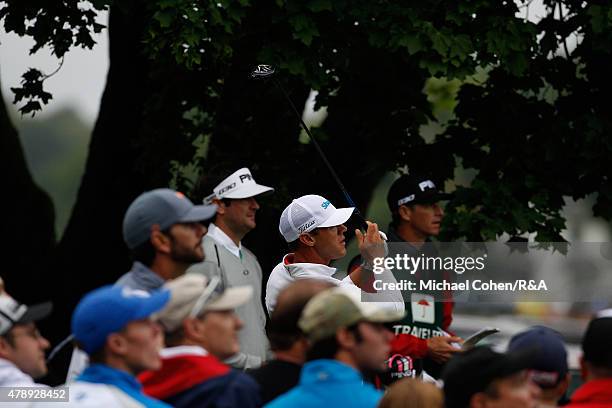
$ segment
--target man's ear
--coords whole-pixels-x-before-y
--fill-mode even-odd
[[[151,228],[150,242],[157,252],[170,253],[171,249],[170,242],[170,238],[160,231],[159,225],[155,224]]]
[[[212,200],[212,203],[217,205],[217,214],[223,215],[224,214],[225,214],[227,206],[226,205],[223,201],[217,198],[216,198]]]
[[[412,208],[405,205],[401,205],[398,209],[398,213],[401,220],[408,222],[410,222],[410,221],[412,214]]]
[[[488,397],[482,392],[478,392],[471,396],[469,404],[469,408],[482,408],[486,406],[486,402]]]
[[[352,348],[356,344],[356,340],[354,334],[344,327],[342,327],[336,331],[336,339],[341,348]]]
[[[201,341],[203,336],[202,322],[195,318],[188,317],[184,319],[182,323],[182,327],[184,334],[184,338],[193,339],[191,340]]]
[[[11,350],[12,348],[8,341],[5,337],[1,336],[0,337],[0,358],[2,358],[6,357]]]
[[[316,239],[312,234],[308,233],[302,233],[298,238],[302,244],[309,247],[313,247],[316,243]]]
[[[119,333],[111,333],[107,338],[106,343],[106,347],[107,345],[109,351],[114,354],[123,355],[127,352],[127,343],[123,335]]]

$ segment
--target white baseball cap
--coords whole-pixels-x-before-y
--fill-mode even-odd
[[[241,168],[233,173],[216,186],[213,190],[213,193],[204,199],[204,203],[211,204],[213,199],[222,199],[226,198],[233,199],[240,199],[253,197],[269,191],[275,191],[272,187],[257,184],[253,178],[249,169],[247,168]]]
[[[323,197],[318,195],[306,195],[292,201],[292,202],[283,212],[280,218],[279,231],[287,242],[295,241],[301,233],[310,232],[316,228],[325,227],[331,227],[343,224],[350,218],[355,209],[354,207],[344,208],[337,208],[332,205],[330,201]]]

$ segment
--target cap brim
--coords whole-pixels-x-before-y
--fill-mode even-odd
[[[166,289],[162,289],[157,291],[151,292],[149,297],[143,299],[141,307],[139,308],[131,318],[130,321],[134,320],[138,320],[147,318],[164,308],[165,305],[169,302],[171,295],[170,291]]]
[[[353,206],[348,208],[337,208],[335,212],[325,221],[317,227],[331,227],[343,224],[351,217],[355,209]]]
[[[231,310],[244,304],[252,298],[253,294],[253,288],[250,286],[239,286],[226,289],[220,297],[209,303],[204,306],[204,311],[212,311]]]
[[[196,205],[191,208],[186,214],[179,218],[178,222],[195,222],[204,221],[209,219],[213,217],[216,213],[217,209],[217,205],[211,204],[213,205]]]
[[[275,191],[272,187],[265,186],[257,184],[249,184],[234,190],[227,194],[222,196],[222,198],[236,199],[240,199],[253,197],[265,193]]]
[[[27,306],[27,310],[25,314],[19,319],[17,323],[23,324],[27,323],[34,322],[41,320],[49,316],[53,308],[52,302],[46,302],[30,306]]]

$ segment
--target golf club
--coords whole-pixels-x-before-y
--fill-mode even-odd
[[[279,82],[274,78],[275,68],[270,65],[264,65],[262,64],[255,67],[250,74],[251,79],[258,80],[271,80],[280,90],[285,97],[293,111],[298,119],[301,126],[309,137],[332,176],[338,186],[344,195],[349,206],[355,208],[354,213],[362,229],[367,230],[367,224],[364,217],[361,213],[337,174],[317,141],[310,131],[308,127],[303,120],[301,115],[284,89]],[[385,241],[387,236],[381,231],[379,232]]]

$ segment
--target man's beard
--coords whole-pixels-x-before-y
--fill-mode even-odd
[[[188,264],[192,264],[201,262],[204,260],[203,251],[201,255],[196,248],[187,248],[181,247],[176,245],[175,241],[172,239],[171,249],[170,256],[172,260],[179,263]]]

